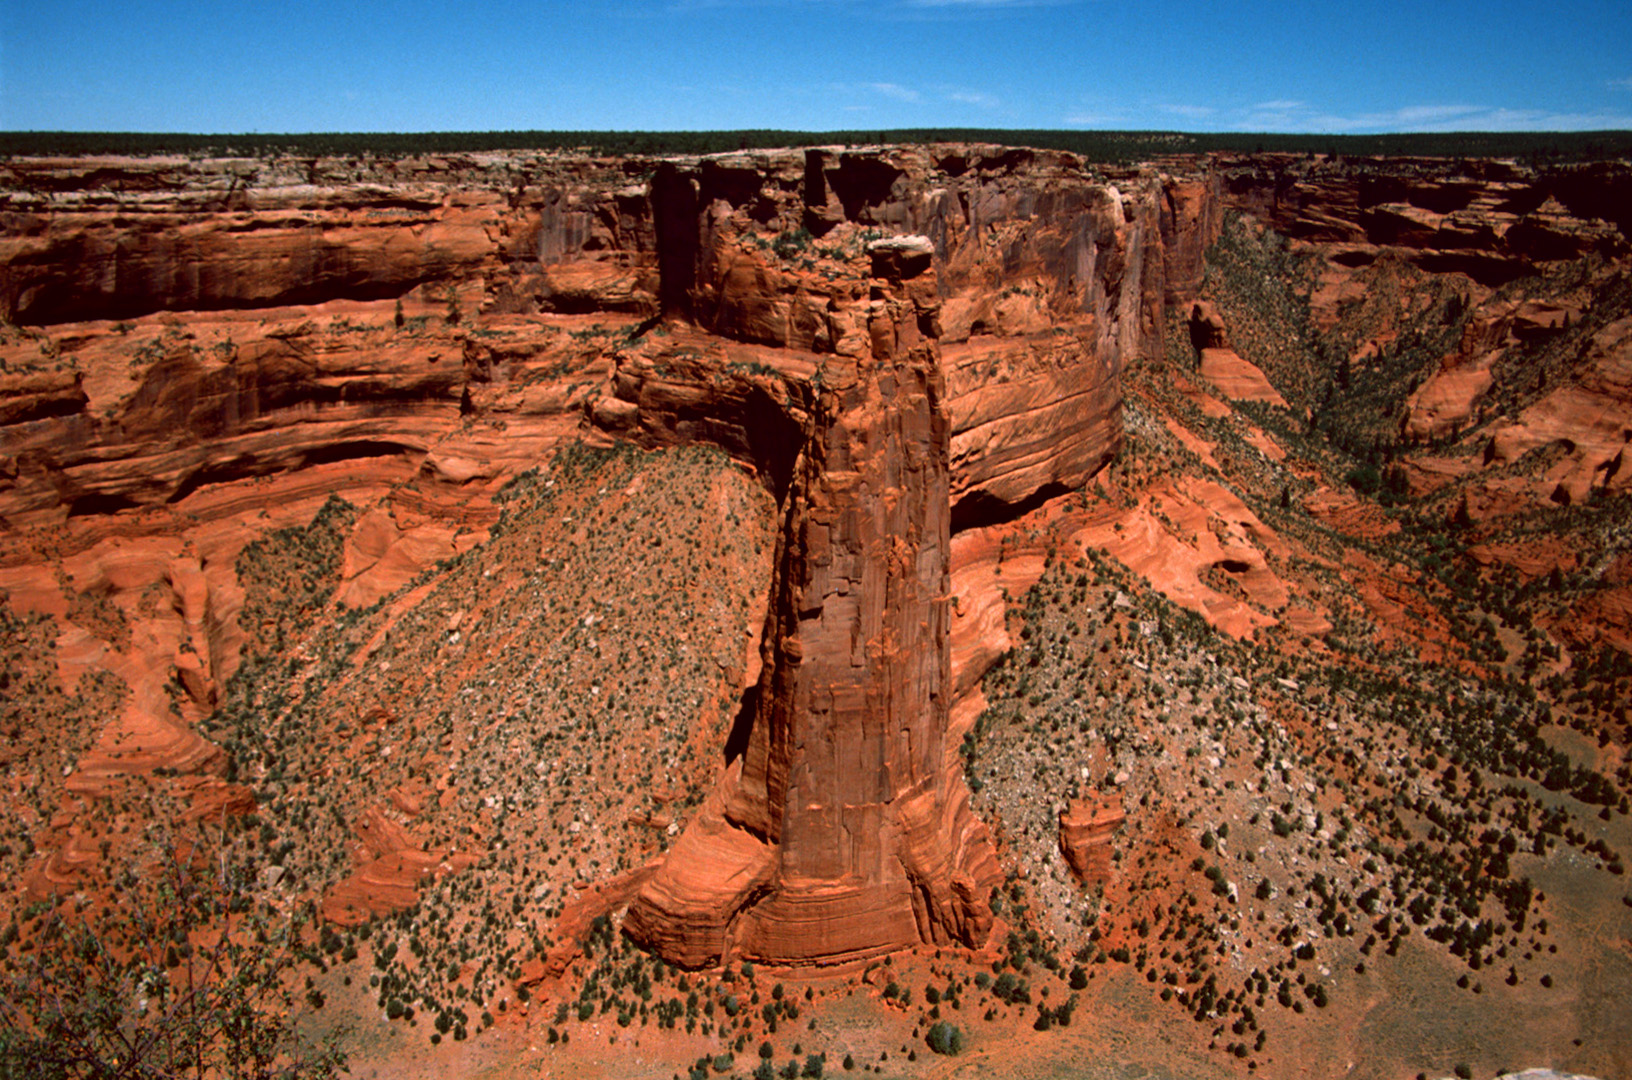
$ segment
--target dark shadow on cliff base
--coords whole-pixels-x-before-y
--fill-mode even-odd
[[[745,691],[724,747],[724,758],[727,765],[743,756],[746,752],[757,712],[760,695],[760,685],[756,684]]]
[[[1026,515],[1051,500],[1071,492],[1074,488],[1060,483],[1050,483],[1042,486],[1026,498],[1012,503],[981,491],[972,492],[952,505],[950,530],[954,534],[970,529],[1003,524]]]

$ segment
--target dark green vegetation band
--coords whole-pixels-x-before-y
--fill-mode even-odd
[[[704,154],[750,149],[851,144],[971,142],[1065,150],[1102,163],[1132,163],[1166,155],[1217,152],[1325,153],[1350,156],[1513,157],[1539,162],[1599,160],[1632,156],[1632,131],[1466,133],[1416,133],[1357,135],[974,129],[959,128],[808,132],[769,130],[682,132],[505,131],[497,132],[214,134],[66,132],[0,132],[0,156],[205,153],[231,156],[300,155],[316,156],[357,155],[394,156],[510,150],[584,150],[611,155]]]

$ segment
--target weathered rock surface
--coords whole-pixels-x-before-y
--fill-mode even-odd
[[[1108,460],[1120,437],[1118,372],[1129,357],[1158,354],[1167,268],[1163,236],[1183,238],[1182,259],[1200,259],[1203,210],[1190,205],[1161,219],[1161,184],[1152,176],[1133,176],[1126,192],[1091,177],[1069,156],[967,149],[953,160],[908,148],[866,153],[746,154],[662,168],[653,186],[665,310],[716,335],[702,340],[682,330],[621,354],[610,390],[590,411],[597,425],[644,442],[715,441],[754,466],[784,508],[785,526],[760,681],[744,704],[722,787],[632,904],[625,929],[668,956],[696,965],[730,952],[759,959],[832,962],[879,954],[914,941],[982,944],[992,922],[985,899],[998,871],[982,826],[974,821],[946,739],[953,695],[948,573],[951,532],[1010,517],[1082,482]],[[905,229],[905,236],[855,245],[858,225]],[[957,694],[991,662],[963,663]],[[827,242],[803,239],[800,222]]]
[[[696,967],[728,954],[778,962],[836,962],[877,955],[920,941],[983,945],[992,921],[987,896],[997,877],[997,863],[944,742],[950,696],[948,443],[950,435],[935,339],[923,323],[938,302],[923,243],[873,248],[866,272],[876,272],[863,324],[834,321],[834,352],[778,358],[772,352],[734,361],[742,378],[721,380],[714,364],[673,367],[670,347],[619,366],[617,393],[637,410],[598,413],[649,440],[713,438],[752,461],[779,502],[783,522],[757,683],[748,693],[727,750],[730,759],[723,783],[632,903],[624,927],[632,936],[681,964]],[[734,324],[736,335],[754,340],[784,323]],[[744,266],[745,256],[720,255],[711,264]],[[730,232],[717,221],[714,245]]]
[[[1365,265],[1387,250],[1397,251],[1422,269],[1434,273],[1458,273],[1491,288],[1531,272],[1536,263],[1626,252],[1631,225],[1625,200],[1632,180],[1614,165],[1594,164],[1538,172],[1512,162],[1460,162],[1438,159],[1397,159],[1351,162],[1268,154],[1243,160],[1219,159],[1226,199],[1291,238],[1316,244],[1342,246],[1341,259],[1348,266]]]
[[[1102,884],[1108,879],[1111,869],[1111,838],[1126,819],[1126,814],[1118,801],[1077,799],[1059,813],[1059,847],[1073,873],[1086,885]]]
[[[0,178],[6,190],[7,221],[0,256],[8,268],[0,309],[16,323],[39,324],[132,318],[159,311],[242,310],[353,300],[395,299],[418,287],[440,288],[513,263],[489,300],[516,309],[570,311],[610,307],[646,310],[653,298],[638,289],[637,252],[651,252],[651,230],[643,190],[626,191],[617,163],[522,154],[408,159],[378,162],[172,158],[8,161]]]
[[[78,749],[66,788],[92,797],[125,777],[175,770],[219,800],[228,763],[201,731],[259,626],[245,624],[237,558],[255,540],[306,521],[334,493],[360,508],[340,541],[334,603],[366,609],[488,538],[501,486],[573,439],[720,446],[764,484],[779,513],[775,577],[719,783],[663,859],[606,893],[630,905],[629,932],[680,964],[702,965],[728,954],[776,962],[841,962],[923,942],[981,945],[993,924],[986,897],[999,872],[985,829],[971,813],[953,745],[978,711],[978,680],[1010,646],[1007,603],[1041,575],[1046,556],[1004,528],[1039,507],[1059,518],[1063,541],[1111,553],[1173,600],[1239,639],[1279,624],[1313,635],[1331,627],[1318,603],[1295,605],[1285,568],[1297,555],[1221,482],[1166,476],[1126,504],[1058,511],[1122,445],[1124,367],[1165,361],[1164,333],[1187,320],[1201,378],[1179,388],[1208,417],[1232,415],[1222,398],[1287,406],[1290,394],[1198,297],[1205,253],[1230,211],[1251,215],[1327,258],[1311,297],[1316,326],[1333,327],[1367,292],[1363,270],[1392,260],[1422,274],[1457,276],[1479,316],[1399,416],[1407,436],[1436,440],[1480,422],[1505,350],[1564,333],[1586,310],[1565,294],[1539,303],[1500,295],[1502,283],[1571,259],[1620,259],[1627,226],[1620,174],[1480,164],[1473,176],[1430,162],[1350,165],[1265,156],[1100,173],[1068,154],[978,146],[774,151],[630,163],[548,154],[389,162],[10,161],[4,165],[0,360],[0,582],[13,609],[62,621],[53,661],[64,680],[109,671],[130,691],[93,741]],[[1576,503],[1624,487],[1629,328],[1624,319],[1599,329],[1569,377],[1492,424],[1485,461],[1415,461],[1407,481],[1424,491],[1494,475],[1464,499],[1474,519],[1538,499]],[[349,876],[325,895],[328,917],[347,922],[412,902],[419,878],[459,868],[451,848],[424,851],[390,810],[366,808]],[[1391,526],[1349,493],[1320,489],[1302,503],[1317,520],[1357,533]],[[1379,567],[1364,596],[1405,627],[1413,600],[1397,570]],[[65,840],[53,874],[77,881],[94,848]],[[1595,594],[1606,627],[1629,627],[1624,587]],[[1217,447],[1167,416],[1164,428],[1206,465]],[[1069,853],[1092,851],[1093,814],[1071,810]],[[1364,364],[1398,343],[1387,328],[1355,344]],[[1245,439],[1277,462],[1289,452],[1253,428]],[[1551,455],[1535,477],[1516,466]]]
[[[1215,210],[1190,189],[1169,200],[1156,173],[1130,173],[1112,184],[1069,155],[969,147],[783,152],[657,163],[651,182],[630,186],[631,163],[507,154],[369,165],[185,160],[8,162],[4,310],[15,323],[1,395],[0,511],[13,528],[0,570],[23,610],[66,611],[65,601],[38,575],[41,529],[66,529],[50,560],[178,535],[146,568],[105,587],[127,623],[156,626],[139,598],[161,580],[178,599],[162,636],[139,632],[114,664],[106,642],[84,631],[64,644],[81,669],[111,664],[137,692],[70,779],[88,792],[126,774],[224,769],[220,752],[194,728],[216,703],[246,641],[234,560],[252,539],[305,520],[335,492],[363,507],[340,546],[338,603],[366,608],[485,537],[497,488],[588,422],[591,430],[656,446],[713,442],[755,470],[784,514],[773,603],[723,785],[638,893],[630,930],[687,964],[733,952],[776,961],[830,961],[885,952],[918,941],[982,943],[996,863],[948,746],[951,529],[1004,518],[1084,482],[1120,440],[1118,371],[1131,355],[1157,355],[1172,241],[1193,278]],[[362,817],[352,876],[329,891],[324,911],[345,923],[410,902],[420,877],[458,868],[447,852],[418,850],[406,828],[376,807]]]

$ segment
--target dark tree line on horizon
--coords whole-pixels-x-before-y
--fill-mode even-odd
[[[0,131],[0,157],[182,154],[239,157],[297,156],[306,157],[360,156],[393,157],[484,152],[578,150],[614,156],[710,154],[750,149],[837,145],[984,143],[1070,151],[1099,164],[1129,164],[1170,155],[1220,152],[1320,154],[1365,157],[1518,158],[1536,165],[1632,158],[1632,131],[1416,133],[1357,135],[927,128],[814,132],[776,130],[611,132],[577,131],[231,134]]]

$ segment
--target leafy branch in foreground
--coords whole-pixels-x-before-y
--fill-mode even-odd
[[[247,888],[244,872],[226,859],[202,860],[197,845],[166,846],[150,866],[150,886],[117,908],[74,908],[62,903],[42,920],[22,967],[0,986],[0,1080],[105,1080],[220,1077],[294,1080],[342,1075],[348,1062],[331,1038],[318,1048],[301,1046],[289,1021],[295,1002],[290,986],[299,952],[300,919],[277,912]]]

